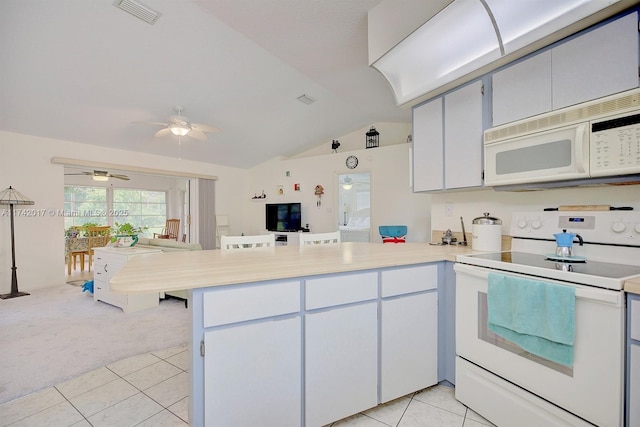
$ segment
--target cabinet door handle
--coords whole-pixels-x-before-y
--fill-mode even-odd
[[[105,264],[104,267],[103,266],[105,272],[108,272],[107,268],[108,264]]]

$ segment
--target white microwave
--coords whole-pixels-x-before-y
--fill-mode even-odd
[[[640,173],[640,89],[631,91],[490,129],[484,132],[485,186],[493,186],[560,181],[636,174]]]

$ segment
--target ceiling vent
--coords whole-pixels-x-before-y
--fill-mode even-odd
[[[300,96],[297,99],[301,102],[308,105],[311,104],[317,100],[313,98],[308,95],[304,94]]]
[[[137,1],[131,0],[114,0],[114,6],[152,25],[156,22],[161,15],[162,14]]]

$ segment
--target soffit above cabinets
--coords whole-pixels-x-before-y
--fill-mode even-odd
[[[425,22],[409,34],[398,40],[393,47],[381,54],[382,38],[388,47],[390,37],[402,37],[402,30],[377,29],[382,11],[389,13],[398,8],[405,17],[408,12],[398,4],[399,0],[385,0],[369,13],[369,39],[376,47],[369,48],[370,64],[384,75],[391,86],[398,106],[408,107],[441,93],[609,17],[635,4],[633,0],[517,0],[441,0],[430,10],[435,14],[426,17]],[[424,20],[428,11],[423,8],[417,12]],[[375,34],[380,32],[385,33],[384,37]]]

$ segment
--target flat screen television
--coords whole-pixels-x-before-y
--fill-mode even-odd
[[[301,203],[278,203],[276,204],[266,204],[266,217],[265,223],[267,231],[284,232],[298,232],[301,228]]]

